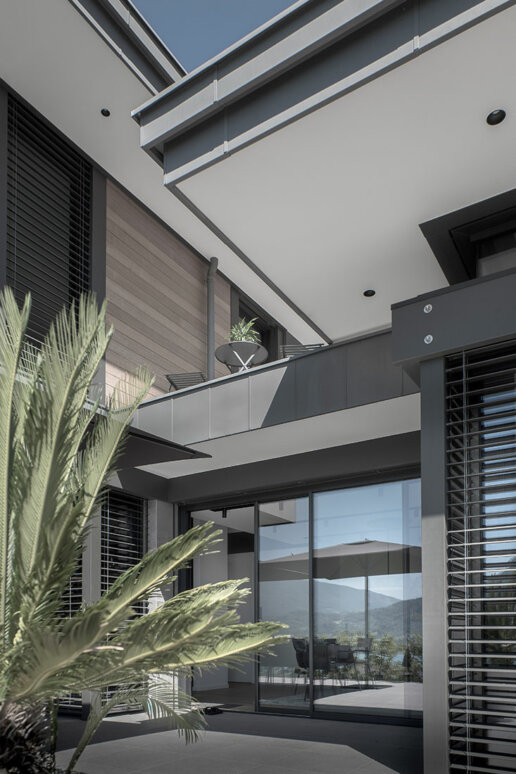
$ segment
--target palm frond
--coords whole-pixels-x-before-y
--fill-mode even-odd
[[[11,539],[10,523],[11,511],[9,492],[14,459],[12,454],[16,429],[16,416],[14,411],[17,376],[30,309],[30,297],[26,298],[21,313],[10,288],[5,288],[0,294],[0,508],[0,640],[5,647],[9,638],[8,623],[8,601],[9,558]]]
[[[27,495],[24,499],[20,515],[19,531],[21,540],[20,557],[25,575],[29,576],[36,564],[46,560],[41,549],[49,524],[60,520],[63,512],[68,510],[67,479],[88,424],[83,411],[91,382],[105,352],[111,333],[105,331],[105,304],[99,315],[94,297],[84,297],[79,304],[77,325],[74,304],[69,311],[63,310],[57,317],[42,345],[42,358],[40,372],[42,387],[33,392],[30,412],[26,416],[23,429],[23,442],[27,450],[28,467],[22,472],[29,482]]]
[[[213,523],[209,522],[193,528],[184,534],[150,552],[135,566],[129,569],[118,578],[103,596],[102,603],[111,602],[109,616],[106,620],[106,624],[111,627],[111,619],[118,615],[120,609],[126,610],[142,599],[146,598],[157,588],[170,581],[170,574],[184,566],[193,556],[197,556],[208,548],[216,543],[221,530],[213,530]]]

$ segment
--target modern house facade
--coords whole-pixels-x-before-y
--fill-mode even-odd
[[[281,16],[188,75],[128,0],[18,0],[3,11],[0,32],[0,272],[20,296],[30,290],[35,303],[31,335],[38,339],[56,310],[87,289],[106,299],[115,334],[100,379],[108,394],[121,373],[143,363],[157,375],[151,392],[135,417],[130,449],[86,548],[81,575],[68,604],[96,598],[117,573],[145,552],[198,521],[212,520],[224,530],[221,552],[198,559],[179,579],[179,588],[231,577],[249,577],[252,593],[241,612],[243,620],[279,620],[288,627],[289,642],[241,671],[222,669],[192,679],[194,697],[229,710],[393,724],[423,724],[425,774],[515,771],[516,597],[515,375],[516,371],[516,189],[514,164],[514,2],[495,0],[300,0]],[[243,316],[256,316],[269,359],[252,369],[233,374],[214,357],[233,323]],[[69,698],[75,709],[91,698]],[[188,375],[192,386],[173,390]]]

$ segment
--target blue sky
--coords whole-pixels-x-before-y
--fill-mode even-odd
[[[186,69],[190,71],[220,52],[292,4],[294,0],[133,0],[135,5],[164,41]]]

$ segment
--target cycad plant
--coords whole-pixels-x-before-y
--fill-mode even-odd
[[[173,579],[175,571],[201,552],[211,550],[218,533],[208,524],[196,528],[147,554],[140,563],[121,575],[99,601],[84,606],[71,619],[61,615],[62,600],[77,567],[91,521],[96,516],[123,445],[127,426],[152,380],[143,371],[119,385],[105,406],[94,395],[95,376],[111,336],[105,325],[105,306],[98,312],[94,298],[84,297],[77,306],[59,314],[42,345],[35,347],[26,335],[31,300],[27,297],[21,311],[8,288],[0,296],[0,738],[20,726],[20,714],[29,712],[32,723],[55,717],[57,698],[72,692],[101,691],[106,685],[123,684],[122,693],[90,714],[83,739],[67,770],[71,771],[104,714],[118,702],[142,704],[151,716],[173,718],[176,726],[193,732],[202,722],[189,697],[177,691],[177,676],[191,673],[192,668],[234,663],[270,647],[280,626],[270,623],[240,624],[236,609],[247,593],[242,581],[231,580],[178,593],[152,612],[138,619],[133,606]],[[0,759],[0,770],[18,771],[5,757]]]
[[[245,341],[255,343],[260,343],[260,335],[254,324],[257,319],[256,317],[249,320],[242,318],[232,326],[228,338],[230,342],[236,342]]]

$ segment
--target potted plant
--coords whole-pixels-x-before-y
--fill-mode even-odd
[[[255,317],[248,320],[244,317],[233,325],[227,338],[229,343],[218,348],[216,355],[218,359],[226,364],[231,372],[248,370],[251,365],[257,365],[264,362],[268,356],[268,352],[261,344],[260,335],[254,324],[257,318]]]
[[[261,342],[260,335],[254,325],[257,318],[255,317],[249,320],[244,317],[232,326],[228,339],[231,342],[246,342],[259,343]]]

